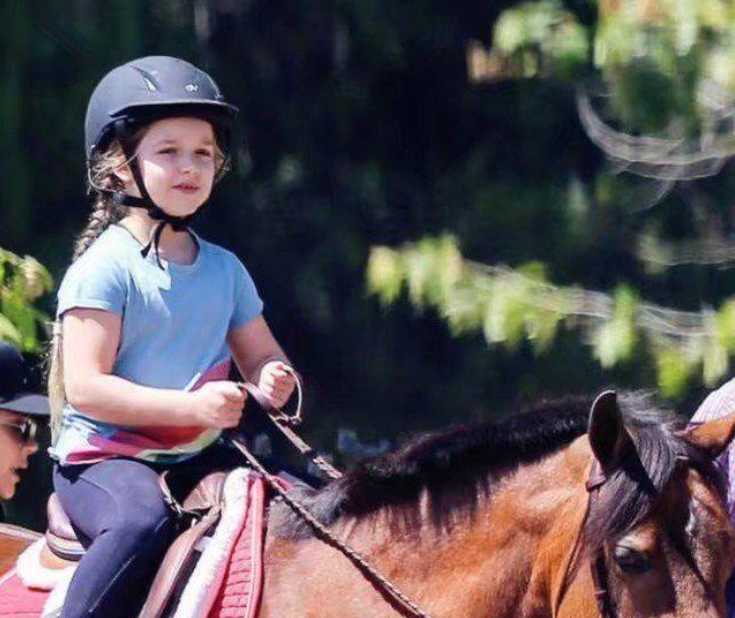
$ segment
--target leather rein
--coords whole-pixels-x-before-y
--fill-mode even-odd
[[[360,554],[336,537],[299,502],[289,495],[280,480],[269,472],[239,437],[231,436],[231,442],[263,477],[268,484],[292,510],[308,524],[322,540],[345,555],[363,575],[377,586],[402,609],[404,614],[416,618],[433,618],[429,614],[386,579]],[[303,391],[301,381],[297,373],[289,368],[296,382],[297,398],[296,411],[290,415],[277,408],[273,407],[257,386],[249,382],[239,383],[240,387],[253,397],[274,424],[297,449],[329,477],[336,480],[344,474],[332,466],[292,429],[302,422]],[[585,484],[587,494],[585,514],[574,544],[554,606],[553,617],[557,616],[573,568],[579,555],[584,531],[593,503],[600,489],[609,478],[597,461],[593,459]],[[604,549],[598,549],[590,564],[596,599],[601,618],[617,618],[617,613],[609,588]]]
[[[318,538],[339,551],[374,585],[406,615],[415,618],[434,618],[430,614],[413,601],[384,576],[358,552],[337,537],[311,514],[300,502],[288,494],[281,481],[269,472],[251,451],[247,447],[238,434],[230,435],[230,441],[243,455],[254,469],[259,472],[270,487],[291,509],[313,529]],[[302,422],[303,389],[300,378],[294,370],[287,368],[295,380],[298,397],[296,411],[290,415],[277,408],[273,407],[257,386],[247,381],[238,385],[255,399],[273,423],[295,447],[329,477],[335,480],[342,477],[343,473],[332,466],[291,428]]]

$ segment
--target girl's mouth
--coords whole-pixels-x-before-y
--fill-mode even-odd
[[[193,194],[198,192],[200,188],[196,185],[188,184],[181,184],[179,185],[175,185],[173,188],[179,191],[181,191],[187,194]]]

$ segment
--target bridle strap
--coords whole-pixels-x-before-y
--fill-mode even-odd
[[[579,557],[585,528],[592,508],[593,502],[598,495],[597,490],[601,488],[609,478],[597,460],[594,459],[588,471],[585,487],[587,494],[584,518],[578,532],[568,561],[566,565],[564,575],[558,592],[554,601],[552,616],[556,618],[568,586],[571,573]],[[616,618],[617,614],[609,590],[606,563],[604,550],[600,549],[595,554],[590,564],[591,575],[595,591],[595,597],[601,618]]]
[[[380,573],[365,557],[342,540],[315,518],[306,507],[289,493],[278,478],[272,475],[247,447],[244,440],[237,434],[230,435],[230,442],[245,458],[254,469],[261,474],[264,480],[289,508],[293,510],[306,524],[312,528],[318,538],[344,555],[363,575],[370,582],[385,596],[387,601],[404,615],[413,618],[434,618],[430,614],[404,593],[394,584]]]
[[[279,479],[270,473],[251,451],[247,447],[243,438],[238,433],[232,433],[229,441],[263,477],[265,481],[282,500],[290,508],[311,527],[320,539],[340,552],[405,615],[414,618],[432,618],[431,615],[399,589],[388,579],[381,575],[374,566],[359,553],[336,536],[315,518],[303,504],[289,494]],[[291,429],[291,425],[298,425],[302,419],[303,388],[299,374],[292,367],[286,367],[295,379],[298,398],[296,412],[291,415],[285,413],[280,409],[272,406],[260,389],[250,381],[237,384],[255,399],[271,420],[293,444],[326,474],[335,480],[342,477],[342,473],[333,467]]]
[[[601,548],[595,555],[594,559],[591,564],[591,572],[592,578],[595,588],[595,596],[598,606],[602,618],[615,618],[617,614],[609,590],[605,557],[604,551]]]
[[[595,596],[602,618],[617,618],[616,609],[610,593],[607,574],[607,569],[604,548],[600,547],[595,553],[590,565],[592,581],[595,588]],[[594,459],[585,486],[589,496],[589,505],[598,495],[598,491],[607,481],[609,477],[596,458]]]

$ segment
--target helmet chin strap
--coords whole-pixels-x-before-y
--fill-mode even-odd
[[[178,217],[170,215],[155,203],[148,192],[139,167],[131,141],[129,126],[124,120],[119,120],[115,123],[114,128],[131,171],[135,183],[139,190],[141,197],[132,196],[121,192],[112,192],[113,199],[124,206],[146,209],[150,217],[159,222],[150,241],[141,251],[141,255],[146,259],[152,247],[155,251],[156,259],[159,267],[163,269],[159,254],[160,238],[167,224],[175,231],[185,231],[201,209],[185,217]]]

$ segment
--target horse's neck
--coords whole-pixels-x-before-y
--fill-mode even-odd
[[[489,602],[493,618],[538,618],[551,615],[555,595],[561,590],[567,565],[570,559],[577,534],[583,523],[586,495],[583,482],[590,456],[585,438],[565,449],[533,464],[523,466],[497,483],[491,492],[491,497],[482,503],[471,525],[463,530],[459,528],[447,539],[441,560],[446,561],[457,574],[454,592],[447,591],[446,583],[438,589],[449,598],[463,598],[463,605],[437,614],[470,617],[488,616]]]
[[[566,576],[578,536],[584,523],[587,495],[584,485],[590,459],[587,439],[583,436],[567,448],[535,464],[523,468],[511,479],[514,489],[495,499],[493,513],[500,513],[508,507],[510,516],[507,522],[508,543],[516,548],[517,558],[524,567],[524,577],[515,581],[518,609],[508,612],[506,616],[531,617],[551,616],[558,595],[563,592]],[[492,558],[498,567],[502,569],[502,562]],[[512,590],[511,581],[506,581],[505,586]],[[515,505],[502,504],[515,499]],[[494,516],[494,523],[501,524]]]
[[[417,533],[400,533],[389,525],[390,518],[387,513],[340,523],[336,528],[337,535],[368,557],[378,570],[436,616],[515,618],[546,616],[551,605],[552,592],[560,587],[566,558],[571,551],[576,531],[581,524],[584,494],[582,481],[588,457],[576,444],[563,451],[508,475],[493,487],[490,498],[481,496],[473,516],[448,527],[438,528],[428,521],[428,508],[422,508],[424,522]],[[352,565],[318,540],[283,542],[271,539],[269,561],[271,590],[266,590],[266,618],[302,611],[311,598],[323,599],[320,616],[396,616],[384,600]],[[336,589],[346,591],[334,600],[336,614],[328,613],[325,603]],[[301,592],[284,591],[297,582]],[[345,600],[345,592],[350,591],[350,603]]]

